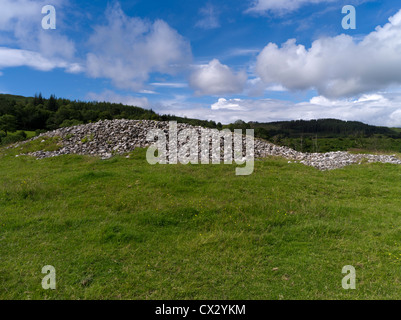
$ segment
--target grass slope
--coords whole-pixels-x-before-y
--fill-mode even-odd
[[[401,197],[401,167],[393,165],[365,164],[328,172],[320,172],[312,168],[278,159],[256,161],[255,172],[250,176],[236,176],[233,165],[188,165],[152,166],[146,163],[144,150],[136,150],[129,159],[117,157],[105,161],[85,156],[68,156],[39,160],[29,157],[15,157],[16,151],[3,150],[0,160],[0,299],[363,299],[380,299],[401,298]],[[57,273],[57,290],[43,290],[41,268],[46,265],[54,265]],[[346,291],[341,287],[342,269],[346,264],[356,267],[357,289]]]

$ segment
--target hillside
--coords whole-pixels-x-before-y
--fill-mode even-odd
[[[392,129],[385,127],[381,127],[369,125],[356,121],[345,121],[334,119],[319,119],[317,120],[311,120],[307,121],[303,120],[286,121],[266,123],[252,122],[249,123],[252,128],[262,128],[268,131],[272,135],[282,134],[283,136],[295,138],[304,137],[314,137],[317,133],[321,137],[327,138],[344,137],[356,135],[371,136],[378,134],[384,135],[395,138],[401,138],[401,134]]]
[[[365,150],[373,152],[401,152],[401,130],[398,128],[391,128],[375,126],[356,121],[345,121],[334,119],[319,119],[317,120],[297,120],[266,123],[252,122],[247,123],[239,121],[229,126],[231,128],[238,127],[255,129],[255,136],[269,140],[276,144],[289,147],[302,152],[326,152],[335,151],[360,150]]]

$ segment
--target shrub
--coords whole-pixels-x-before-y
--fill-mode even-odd
[[[23,131],[18,131],[17,133],[12,135],[8,135],[2,138],[1,139],[1,144],[4,145],[15,143],[21,141],[26,140],[27,136],[27,134]]]
[[[15,134],[18,135],[24,138],[25,140],[27,137],[27,136],[26,132],[21,130],[22,131],[19,131]]]

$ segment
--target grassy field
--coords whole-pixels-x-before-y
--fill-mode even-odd
[[[328,172],[320,172],[313,168],[272,158],[256,162],[254,174],[247,176],[235,176],[235,165],[149,165],[145,159],[145,150],[137,149],[129,159],[117,157],[107,160],[81,156],[68,156],[39,160],[27,156],[15,157],[17,151],[2,150],[0,154],[0,299],[401,299],[401,166],[379,164],[365,164]],[[56,268],[57,290],[43,290],[41,268],[50,264]],[[357,290],[343,290],[341,283],[345,264],[356,267]]]

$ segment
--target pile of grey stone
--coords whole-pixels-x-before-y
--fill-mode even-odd
[[[93,123],[63,128],[41,134],[27,141],[39,139],[44,142],[45,137],[59,137],[60,148],[56,151],[38,151],[28,154],[39,159],[68,154],[75,154],[99,156],[103,159],[107,159],[117,154],[122,155],[127,154],[137,148],[144,148],[149,146],[155,142],[147,141],[147,136],[150,131],[154,129],[161,129],[168,137],[169,127],[169,122],[165,121],[139,120],[106,120]],[[255,139],[253,154],[255,158],[262,158],[270,156],[275,156],[287,158],[290,163],[300,163],[314,167],[320,170],[330,170],[340,168],[353,164],[359,164],[363,162],[376,162],[396,164],[401,164],[401,160],[393,155],[385,155],[353,154],[346,152],[312,153],[304,153],[296,151],[290,148],[276,145],[261,139]],[[184,124],[177,124],[177,131],[179,132],[185,129],[195,129],[199,134],[199,142],[202,130],[207,132],[215,130]],[[243,135],[243,152],[245,157],[246,145],[246,139]],[[21,145],[20,143],[13,147],[17,147]]]

